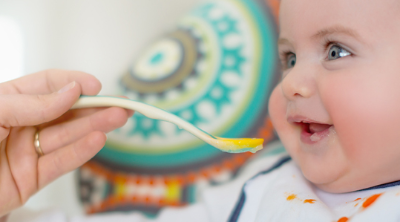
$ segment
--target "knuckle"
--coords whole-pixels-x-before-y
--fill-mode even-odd
[[[66,144],[68,142],[69,138],[72,138],[72,135],[70,131],[66,128],[65,127],[61,127],[60,131],[57,135],[57,139],[62,143],[60,144]]]
[[[88,118],[87,122],[89,123],[89,127],[91,130],[95,130],[97,129],[96,124],[97,123],[96,118],[92,115],[89,117]]]
[[[59,155],[56,155],[52,160],[53,165],[56,170],[56,172],[61,172],[60,176],[61,175],[65,173],[65,164],[62,159]]]
[[[8,128],[12,126],[20,126],[19,120],[13,111],[6,107],[0,107],[0,127],[3,127]]]
[[[78,148],[76,143],[73,144],[72,153],[72,158],[78,160],[80,162],[83,160],[81,156],[80,154],[79,156]]]
[[[0,107],[0,126],[4,126],[7,127],[9,119],[8,117],[10,116],[9,113],[9,108],[7,107],[10,107],[6,105],[7,101],[4,100],[2,96],[0,96],[0,101],[2,105]]]
[[[42,95],[35,95],[36,99],[38,103],[38,107],[42,107],[41,108],[38,114],[39,114],[39,117],[42,122],[46,122],[47,118],[45,118],[49,116],[49,115],[48,111],[50,107],[51,103],[50,103],[48,98],[46,96]]]

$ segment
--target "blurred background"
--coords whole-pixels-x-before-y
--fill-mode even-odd
[[[87,72],[96,76],[103,84],[102,94],[113,94],[116,90],[118,78],[127,68],[143,49],[161,35],[169,31],[178,19],[204,0],[109,0],[0,0],[0,82],[7,81],[24,75],[51,68],[78,70]],[[71,203],[79,203],[76,182],[75,171],[64,176],[48,186],[29,200],[25,207],[34,210],[40,210],[50,208],[60,208],[69,215],[83,214],[82,206]]]
[[[170,30],[173,26],[174,22],[192,8],[205,0],[187,0],[183,1],[175,0],[80,0],[0,0],[0,81],[8,80],[23,75],[51,68],[81,70],[92,74],[99,78],[102,83],[112,83],[117,81],[114,75],[119,75],[126,70],[140,50],[162,34]],[[114,93],[115,84],[103,84],[102,94]]]
[[[50,68],[84,71],[94,75],[104,84],[100,94],[111,95],[119,94],[157,106],[183,118],[209,133],[223,137],[254,137],[263,138],[266,144],[277,140],[268,113],[268,95],[280,78],[276,48],[277,20],[279,9],[279,0],[139,0],[0,0],[0,82]],[[261,155],[248,152],[235,154],[221,152],[170,123],[149,119],[140,114],[135,114],[125,126],[108,134],[107,143],[97,156],[77,170],[62,177],[38,193],[26,203],[24,209],[38,211],[51,208],[62,210],[71,216],[76,215],[120,211],[140,211],[148,216],[154,216],[165,206],[182,206],[196,202],[202,189],[231,181],[248,161]]]

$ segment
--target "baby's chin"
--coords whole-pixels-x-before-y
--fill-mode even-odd
[[[323,155],[316,155],[304,152],[299,148],[300,152],[296,152],[296,149],[288,149],[289,153],[301,170],[305,178],[318,188],[324,191],[332,193],[343,193],[350,192],[366,188],[370,183],[372,181],[363,181],[363,177],[355,170],[353,165],[348,162],[344,155],[340,152],[335,152],[323,153]],[[341,150],[339,149],[331,149],[334,150]]]
[[[378,184],[370,185],[354,184],[353,182],[353,184],[346,182],[340,183],[342,182],[332,182],[334,183],[321,184],[317,184],[313,183],[317,188],[323,191],[331,193],[347,193],[361,190],[375,186],[380,185]]]
[[[304,177],[314,185],[321,190],[331,193],[345,193],[354,191],[366,188],[365,185],[358,183],[357,178],[351,178],[347,173],[348,171],[344,169],[340,170],[336,169],[332,170],[326,169],[327,168],[321,170],[321,167],[315,167],[315,166],[311,169],[307,167],[312,167],[310,166],[305,167],[301,167]]]
[[[350,185],[342,183],[336,183],[318,184],[314,183],[310,181],[312,183],[319,189],[326,192],[333,193],[346,193],[356,191],[361,189],[356,188]]]
[[[386,182],[380,182],[376,180],[371,180],[371,177],[367,177],[361,178],[354,175],[348,172],[340,175],[336,175],[327,173],[324,175],[320,175],[310,174],[310,172],[304,171],[303,172],[304,177],[320,190],[331,193],[345,193],[352,192],[372,187],[385,183]],[[391,182],[393,181],[388,181]]]
[[[349,183],[344,181],[338,180],[334,180],[329,182],[323,183],[314,182],[306,177],[307,181],[308,180],[315,186],[319,189],[326,192],[333,193],[346,193],[355,191],[360,190],[366,188],[366,187],[355,186],[355,184],[353,183]]]

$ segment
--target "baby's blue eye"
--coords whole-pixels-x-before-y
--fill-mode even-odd
[[[296,55],[292,53],[291,53],[287,55],[287,61],[286,68],[289,69],[294,67],[296,63]]]
[[[333,45],[329,50],[328,55],[328,60],[333,60],[337,59],[350,55],[350,52],[349,52],[341,47],[337,45]]]

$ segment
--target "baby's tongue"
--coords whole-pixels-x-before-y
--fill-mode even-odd
[[[313,133],[320,132],[324,130],[329,128],[331,125],[326,124],[310,123],[309,126],[310,132]]]

